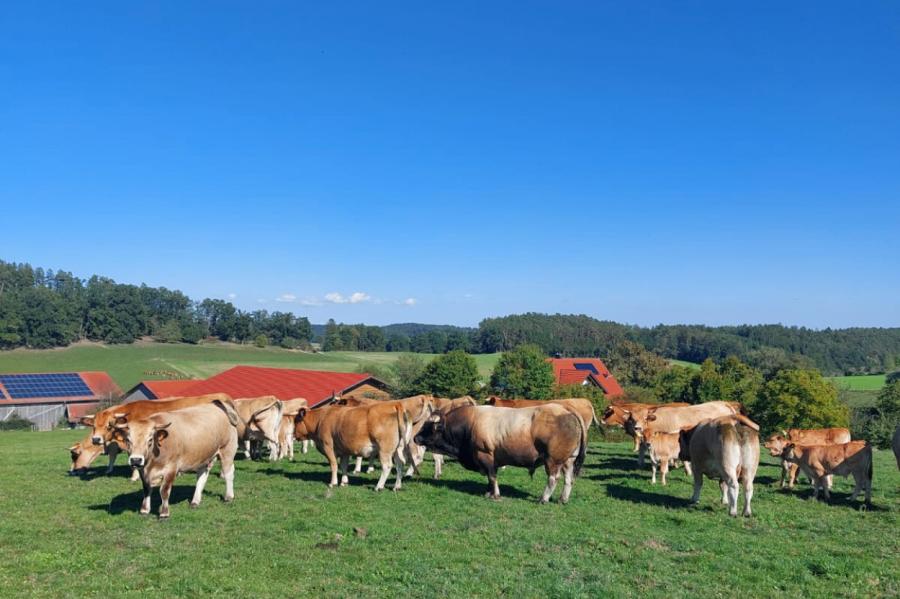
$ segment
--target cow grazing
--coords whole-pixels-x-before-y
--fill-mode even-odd
[[[219,457],[226,486],[224,501],[233,501],[234,459],[237,448],[240,419],[230,400],[216,400],[211,403],[168,412],[157,413],[142,419],[133,420],[125,416],[118,417],[113,426],[113,435],[129,450],[129,463],[140,470],[143,487],[143,497],[140,514],[150,514],[152,487],[159,486],[161,501],[159,518],[169,518],[169,499],[174,480],[179,473],[196,472],[198,477],[191,504],[194,508],[200,504],[204,487],[215,459]]]
[[[91,439],[94,444],[101,446],[109,456],[109,465],[106,472],[111,474],[118,454],[126,449],[112,440],[112,433],[113,425],[117,417],[127,417],[133,420],[144,418],[159,412],[171,411],[188,407],[210,403],[215,400],[230,401],[230,397],[222,393],[215,393],[206,395],[165,400],[142,400],[118,405],[107,408],[93,415],[83,417],[80,423],[92,428]],[[134,471],[132,480],[138,480],[138,472]]]
[[[104,452],[102,445],[95,445],[92,440],[90,434],[84,439],[68,448],[72,462],[69,473],[75,475],[83,473],[98,456]],[[110,464],[107,473],[111,472],[114,457],[111,457]]]
[[[813,498],[817,499],[820,487],[824,490],[825,500],[831,499],[829,485],[822,480],[828,475],[853,476],[856,485],[850,497],[853,502],[860,491],[865,492],[865,505],[870,507],[873,472],[871,445],[866,441],[859,440],[840,444],[808,446],[790,443],[785,446],[782,455],[786,460],[798,464],[802,472],[809,477],[814,487]]]
[[[549,404],[535,407],[516,409],[501,408],[486,405],[458,407],[445,415],[435,414],[423,427],[415,439],[417,443],[437,452],[455,457],[467,469],[481,472],[488,477],[489,485],[487,496],[494,499],[501,498],[496,474],[499,468],[508,465],[528,468],[531,473],[543,463],[548,476],[548,481],[540,501],[544,503],[548,502],[554,491],[560,475],[564,475],[564,486],[560,499],[561,504],[568,501],[575,478],[579,473],[585,457],[587,438],[586,424],[579,415],[558,404]]]
[[[900,469],[900,425],[898,425],[894,433],[892,440],[892,446],[893,452],[897,461],[898,469]]]
[[[682,433],[682,441],[685,445],[693,468],[694,490],[691,502],[695,504],[699,503],[704,474],[710,478],[719,480],[722,493],[722,503],[728,505],[730,516],[737,517],[737,510],[739,483],[743,486],[744,494],[743,515],[749,517],[751,513],[751,502],[753,494],[753,483],[758,466],[760,457],[758,426],[740,413],[701,422],[693,428]]]
[[[338,484],[337,472],[339,460],[341,469],[341,487],[348,484],[347,468],[350,457],[355,455],[367,458],[377,456],[381,462],[382,472],[374,490],[381,491],[384,487],[393,463],[397,470],[397,477],[394,487],[395,491],[401,488],[402,468],[406,461],[406,443],[411,430],[411,422],[404,408],[399,402],[391,401],[353,407],[329,406],[313,410],[301,409],[295,418],[295,438],[312,440],[320,452],[327,458],[331,471],[330,488]]]
[[[782,472],[781,479],[781,488],[787,487],[793,489],[798,471],[798,465],[783,458],[782,454],[785,446],[790,442],[802,445],[826,445],[848,443],[852,438],[849,430],[845,428],[809,429],[798,429],[794,428],[769,437],[764,445],[773,457],[781,457]],[[826,486],[831,487],[831,476],[825,478]]]
[[[251,457],[251,444],[258,444],[264,442],[268,445],[270,451],[269,460],[273,461],[278,459],[279,435],[283,405],[275,396],[263,396],[259,397],[235,399],[233,404],[243,424],[238,427],[239,440],[243,442],[246,457]]]

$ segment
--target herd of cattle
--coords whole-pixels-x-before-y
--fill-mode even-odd
[[[659,469],[664,486],[670,466],[682,464],[694,483],[693,504],[699,501],[704,476],[717,480],[731,516],[737,516],[739,488],[744,490],[743,515],[750,516],[754,479],[760,460],[759,429],[739,403],[714,401],[701,404],[621,404],[609,406],[599,420],[588,399],[510,400],[492,397],[482,406],[470,397],[451,399],[420,395],[398,400],[346,399],[311,409],[305,399],[279,400],[272,396],[236,400],[222,393],[195,397],[131,402],[111,407],[81,421],[92,430],[88,437],[70,448],[73,474],[82,473],[101,453],[109,456],[108,472],[112,472],[118,453],[127,452],[134,480],[140,479],[144,490],[140,514],[150,514],[152,487],[160,487],[160,518],[169,517],[169,498],[176,475],[192,471],[199,474],[190,506],[199,505],[210,470],[218,458],[226,485],[225,502],[234,499],[235,456],[240,447],[250,457],[259,457],[262,447],[268,448],[270,460],[293,458],[294,440],[302,441],[304,453],[310,441],[327,459],[331,474],[329,486],[347,485],[349,461],[355,457],[357,473],[367,458],[371,470],[377,459],[382,471],[374,490],[382,491],[392,470],[397,470],[393,489],[401,489],[403,477],[418,473],[426,451],[432,451],[436,478],[440,478],[444,457],[449,455],[466,468],[488,476],[488,498],[500,499],[497,471],[506,466],[526,467],[531,474],[542,465],[548,477],[540,502],[549,502],[561,477],[564,485],[558,501],[566,504],[585,459],[590,425],[621,426],[634,440],[640,466],[649,455],[654,483]],[[866,441],[852,441],[847,429],[791,430],[771,436],[764,445],[773,456],[782,458],[782,486],[793,487],[799,469],[811,480],[816,498],[821,489],[828,500],[832,475],[853,476],[856,483],[851,501],[862,491],[869,506],[872,487],[872,448]],[[894,450],[900,468],[900,426],[894,434]]]

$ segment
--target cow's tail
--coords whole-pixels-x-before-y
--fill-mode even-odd
[[[411,440],[412,423],[403,406],[398,404],[395,408],[398,424],[399,444],[398,451],[402,454]]]
[[[577,414],[573,414],[576,416],[581,428],[581,435],[579,451],[574,463],[574,472],[575,476],[579,476],[586,457],[588,434],[587,426],[583,419]]]

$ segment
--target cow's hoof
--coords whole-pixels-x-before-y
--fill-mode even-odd
[[[160,514],[159,516],[159,520],[168,520],[170,516],[167,512],[166,514]]]
[[[538,503],[542,505],[546,504],[550,501],[549,500],[542,497],[542,498],[539,499]]]
[[[190,502],[189,506],[191,509],[195,509],[199,507],[199,503],[191,502]]]
[[[150,515],[150,511],[149,510],[145,511],[144,510],[140,510],[139,513],[142,516],[146,516]]]
[[[383,490],[383,488],[379,487],[376,486],[374,489],[375,492],[379,492]]]

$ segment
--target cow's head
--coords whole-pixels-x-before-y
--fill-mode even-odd
[[[105,419],[102,418],[103,414],[101,411],[101,414],[95,415],[86,415],[79,420],[81,424],[92,429],[90,436],[90,439],[93,444],[103,446],[108,438],[105,434],[107,433]]]
[[[160,423],[153,419],[137,420],[129,423],[125,417],[117,417],[113,424],[112,439],[124,447],[129,454],[129,465],[138,468],[143,468],[153,456],[158,455],[166,440],[169,435],[169,429],[171,422]]]
[[[795,462],[798,458],[796,450],[796,446],[793,442],[788,441],[784,446],[781,452],[781,457],[788,461]]]
[[[311,430],[307,417],[310,411],[309,408],[303,407],[302,406],[294,417],[294,437],[298,440],[306,440],[310,438]]]
[[[437,413],[432,415],[426,420],[418,434],[415,435],[414,442],[425,447],[430,450],[446,455],[457,456],[459,451],[448,433],[446,426],[446,421],[442,415]]]
[[[88,438],[68,448],[72,462],[69,473],[74,475],[83,473],[90,465],[103,451],[103,447],[92,443],[91,439]]]
[[[417,397],[411,402],[407,403],[408,413],[413,423],[416,424],[429,417],[434,413],[434,401],[432,396],[428,395],[422,395]]]
[[[601,418],[601,423],[608,426],[613,425],[623,426],[627,418],[630,414],[630,412],[617,406],[611,405],[605,409]]]
[[[776,457],[782,457],[785,450],[790,441],[786,435],[776,433],[770,436],[764,444],[764,447],[769,450],[771,456]]]

